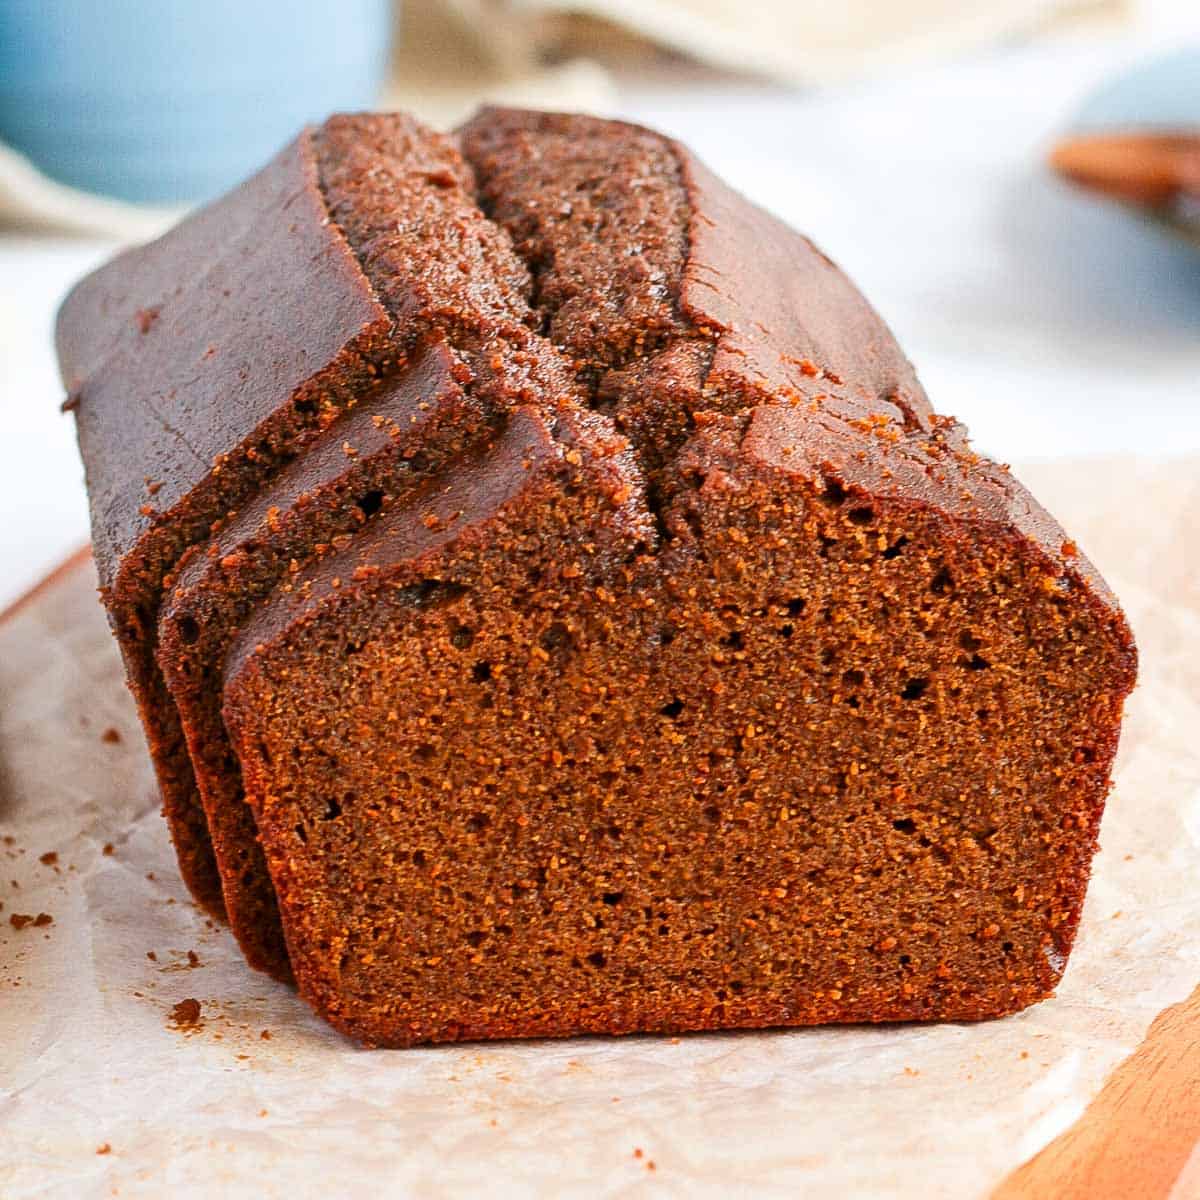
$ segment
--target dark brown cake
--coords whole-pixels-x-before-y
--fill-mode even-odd
[[[449,141],[400,116],[337,118],[298,144],[244,190],[76,290],[59,324],[65,373],[77,388],[105,594],[138,693],[189,881],[211,900],[213,843],[229,916],[252,962],[286,974],[280,931],[301,993],[337,1026],[372,1044],[520,1035],[1002,1015],[1050,993],[1074,938],[1135,655],[1120,609],[1085,559],[1006,471],[972,453],[956,424],[935,415],[888,331],[836,267],[800,237],[717,182],[683,148],[644,129],[581,117],[488,110]],[[300,310],[332,296],[339,334],[362,312],[366,348],[331,375],[328,337],[311,363],[321,382],[266,387],[248,363],[255,322],[279,326],[262,297],[275,288],[296,297],[294,354],[307,336]],[[205,273],[176,300],[168,281],[206,259],[242,260],[283,208],[296,246],[310,239],[342,271],[336,287],[283,253],[220,302]],[[121,471],[178,456],[162,517],[146,530],[126,512]],[[236,386],[193,356],[205,321],[243,348],[246,379]],[[135,397],[136,437],[121,438],[116,391]],[[272,394],[249,414],[232,410],[230,386]],[[403,412],[416,419],[385,437],[374,421]],[[283,431],[260,450],[251,418]],[[243,248],[214,234],[221,220],[246,234]],[[144,349],[167,328],[180,342]],[[290,187],[302,203],[270,207]]]
[[[454,379],[458,365],[444,343],[436,343],[420,354],[410,368],[398,372],[294,460],[209,541],[190,550],[175,573],[158,622],[157,658],[180,718],[224,886],[225,906],[230,924],[251,963],[283,979],[290,973],[274,893],[258,843],[252,816],[242,799],[239,770],[221,719],[221,665],[230,641],[253,606],[316,552],[338,545],[374,514],[405,493],[430,464],[460,451],[485,428],[485,416]]]

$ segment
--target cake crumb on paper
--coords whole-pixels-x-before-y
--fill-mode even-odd
[[[181,1030],[198,1028],[202,1023],[200,1002],[194,998],[187,998],[174,1005],[171,1011],[171,1020],[174,1025]]]

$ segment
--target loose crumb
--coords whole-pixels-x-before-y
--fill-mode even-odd
[[[110,1143],[106,1142],[97,1147],[95,1153],[98,1155],[107,1155],[111,1153],[111,1147]]]
[[[640,1160],[643,1156],[643,1150],[639,1147],[635,1147],[633,1151],[633,1157]]]
[[[105,843],[102,849],[102,854],[105,856],[112,856],[114,853],[114,846],[110,841],[109,843]]]
[[[146,957],[153,962],[157,962],[157,956],[155,951],[151,950],[147,952]]]
[[[122,740],[120,733],[115,727],[108,727],[103,732],[101,736],[101,742],[108,744],[119,744]]]
[[[188,1029],[197,1027],[201,1021],[201,1006],[199,1001],[193,998],[187,998],[174,1005],[171,1014],[171,1020],[179,1029]]]
[[[200,961],[197,953],[193,950],[189,950],[187,953],[187,958],[189,967],[196,967],[200,965]]]
[[[260,1034],[260,1038],[263,1040],[271,1040],[272,1036],[270,1029],[263,1029]]]
[[[52,866],[56,864],[58,860],[58,853],[51,851],[39,855],[39,860],[43,865]]]
[[[44,927],[52,924],[54,919],[52,915],[41,911],[36,916],[29,914],[14,913],[9,916],[9,923],[14,929],[21,930],[31,925],[35,927]]]

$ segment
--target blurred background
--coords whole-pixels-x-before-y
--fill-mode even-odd
[[[1121,469],[1122,455],[1172,456],[1200,451],[1200,4],[1195,0],[446,0],[171,0],[0,0],[0,609],[87,538],[86,502],[71,420],[63,415],[50,334],[56,305],[73,281],[125,244],[150,238],[257,167],[302,125],[336,110],[399,106],[447,128],[485,99],[627,117],[680,137],[737,187],[811,236],[848,271],[896,331],[938,408],[967,422],[979,449],[1005,461],[1091,456],[1099,473]]]

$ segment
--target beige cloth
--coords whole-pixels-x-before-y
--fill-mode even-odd
[[[822,83],[932,60],[1083,17],[1121,18],[1132,0],[820,0],[398,0],[398,35],[392,78],[381,100],[382,106],[408,109],[438,125],[451,125],[484,101],[604,113],[616,103],[613,73],[639,71],[665,51],[720,69],[760,75],[795,84]],[[134,206],[78,192],[47,180],[25,159],[0,144],[0,226],[71,230],[135,241],[158,234],[178,217],[178,211]]]
[[[361,1052],[311,1015],[291,991],[247,969],[226,931],[211,924],[186,899],[167,839],[140,733],[86,563],[67,573],[0,624],[0,834],[0,901],[0,1195],[9,1200],[88,1200],[101,1197],[226,1198],[552,1196],[566,1200],[634,1196],[979,1199],[1073,1121],[1163,1008],[1186,997],[1200,977],[1200,462],[1196,460],[1047,463],[1019,472],[1095,560],[1125,604],[1141,649],[1141,680],[1132,698],[1079,939],[1057,997],[1013,1017],[982,1023],[521,1043]],[[203,1026],[188,1034],[171,1027],[171,1008],[186,997],[200,1001]],[[54,923],[12,930],[8,916],[44,912]]]

